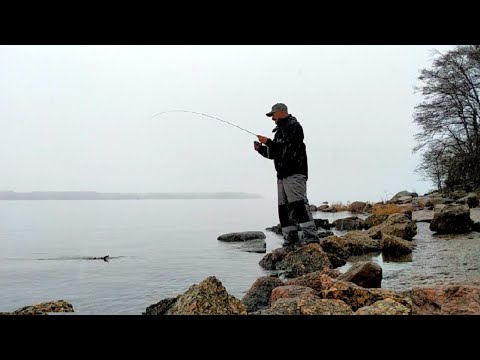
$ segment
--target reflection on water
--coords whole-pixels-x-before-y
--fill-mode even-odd
[[[395,256],[388,254],[382,254],[382,260],[384,263],[388,263],[390,262],[395,263],[399,263],[412,262],[413,258],[413,254],[411,253],[409,254],[404,254],[399,256]]]

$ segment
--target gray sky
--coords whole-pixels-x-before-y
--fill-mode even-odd
[[[454,46],[197,46],[0,46],[0,190],[35,191],[164,192],[197,192],[237,191],[258,193],[268,198],[276,199],[276,180],[273,162],[262,157],[253,150],[253,136],[227,124],[194,114],[172,113],[151,118],[161,111],[181,109],[205,113],[231,122],[256,133],[272,137],[273,121],[264,115],[275,102],[285,102],[304,128],[309,165],[308,196],[311,203],[349,201],[381,201],[387,192],[391,195],[401,190],[416,191],[421,195],[433,187],[413,172],[420,158],[412,154],[413,136],[418,130],[413,122],[413,107],[423,99],[413,89],[421,68],[431,66],[433,48],[444,51]]]

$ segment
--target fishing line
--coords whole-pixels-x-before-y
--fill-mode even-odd
[[[232,123],[225,120],[221,119],[217,117],[211,116],[203,113],[185,110],[171,110],[167,111],[161,112],[151,117],[153,118],[159,115],[171,112],[182,112],[191,113],[207,117],[226,123],[232,126],[236,127],[257,137],[257,135],[250,131]]]

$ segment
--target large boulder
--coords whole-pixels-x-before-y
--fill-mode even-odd
[[[415,198],[413,197],[418,197],[418,194],[414,192],[409,192],[405,190],[406,191],[401,191],[394,195],[387,203],[391,203],[396,204],[400,198],[410,197]]]
[[[326,254],[320,246],[319,244],[308,244],[297,249],[287,253],[287,254],[280,262],[276,263],[276,269],[283,270],[286,277],[294,277],[303,275],[310,272],[319,271],[327,271],[332,268],[331,264]]]
[[[293,279],[287,281],[286,285],[296,285],[305,286],[313,289],[316,295],[324,299],[332,299],[341,300],[351,307],[355,311],[362,307],[372,305],[377,301],[389,298],[403,305],[411,310],[411,301],[407,294],[398,293],[393,291],[375,288],[363,288],[353,283],[331,278],[330,276],[320,272],[315,272]]]
[[[437,287],[414,288],[408,293],[412,300],[412,308],[413,314],[422,315],[480,315],[480,286],[446,285]]]
[[[168,299],[164,300],[159,303],[163,310],[167,307],[166,311],[156,311],[165,315],[247,315],[247,309],[243,303],[228,293],[219,280],[215,276],[210,276],[198,284],[194,284],[184,293],[178,296],[175,301]],[[155,313],[151,307],[149,307],[149,313]],[[171,303],[170,307],[166,306]]]
[[[284,282],[276,277],[270,276],[268,277],[262,277],[257,279],[252,285],[248,291],[243,297],[241,301],[246,306],[248,313],[263,309],[270,307],[270,301],[272,290],[279,286],[283,286]]]
[[[340,238],[336,236],[332,235],[333,236],[329,236],[322,241],[321,241],[320,245],[327,255],[333,268],[341,267],[341,266],[345,265],[347,260],[350,255],[349,249],[344,241]]]
[[[381,245],[380,241],[372,238],[364,231],[351,231],[344,235],[340,237],[335,236],[333,237],[329,237],[324,240],[325,244],[322,244],[322,247],[327,247],[333,249],[342,249],[348,253],[348,256],[357,255],[362,255],[366,253],[375,252],[381,251]],[[329,244],[325,241],[327,240],[331,243],[336,243],[336,247]]]
[[[380,288],[382,280],[382,270],[381,266],[376,263],[369,261],[364,262],[360,262],[353,264],[347,272],[338,276],[337,280],[345,281],[354,283],[362,287],[367,288]]]
[[[437,205],[435,208],[434,216],[430,224],[430,230],[434,231],[440,234],[459,233],[464,233],[472,231],[473,222],[470,216],[470,210],[468,206],[464,205],[451,204],[441,207]]]
[[[367,203],[359,201],[355,201],[348,206],[348,211],[355,213],[364,213],[367,207]]]
[[[412,240],[416,234],[417,227],[415,222],[411,220],[411,215],[401,213],[390,214],[386,221],[382,223],[367,230],[367,234],[374,239],[378,239],[382,238],[384,234],[396,236],[406,240]]]

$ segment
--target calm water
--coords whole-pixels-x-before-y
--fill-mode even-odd
[[[148,306],[164,298],[175,296],[209,276],[215,275],[231,294],[240,299],[258,277],[268,274],[258,264],[263,254],[242,252],[233,244],[218,242],[217,237],[224,233],[240,231],[265,231],[268,252],[281,245],[282,238],[263,229],[278,223],[275,201],[262,199],[243,200],[141,200],[91,201],[0,201],[0,311],[12,311],[20,307],[40,302],[61,299],[72,303],[77,314],[140,314]],[[381,255],[368,257],[382,264],[384,279],[381,287],[401,290],[416,284],[440,283],[446,280],[466,280],[480,277],[480,240],[477,232],[472,236],[452,239],[433,237],[427,225],[418,223],[420,234],[415,238],[418,245],[413,256],[413,262],[387,262]],[[349,213],[326,214],[316,212],[315,217],[327,218],[331,221],[337,218],[348,217]],[[113,257],[109,263],[99,260],[83,260],[82,257],[106,255]],[[349,263],[340,270],[344,271],[352,264]]]
[[[0,201],[0,311],[11,311],[23,306],[48,300],[63,299],[72,303],[76,312],[80,314],[140,314],[147,306],[164,298],[174,296],[210,275],[216,276],[233,296],[242,297],[254,280],[265,274],[258,264],[263,255],[239,251],[233,244],[218,242],[217,237],[223,233],[252,230],[261,230],[277,223],[275,205],[263,199],[244,200],[140,200],[90,201]],[[266,231],[268,246],[279,246],[282,240],[274,234]],[[107,256],[116,257],[108,263],[100,260],[81,260],[85,256]]]

